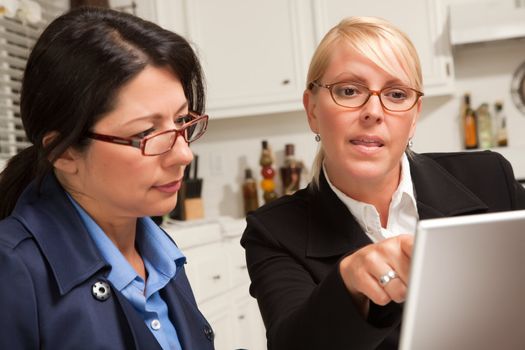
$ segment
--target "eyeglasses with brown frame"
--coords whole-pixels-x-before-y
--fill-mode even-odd
[[[122,145],[131,146],[140,149],[143,156],[154,156],[163,154],[169,152],[174,146],[178,136],[181,135],[188,144],[200,138],[206,131],[209,119],[208,115],[199,115],[192,113],[187,114],[176,119],[182,123],[181,128],[166,130],[155,134],[140,138],[124,138],[116,136],[106,135],[92,132],[88,132],[86,137],[97,140]]]
[[[382,106],[385,110],[396,112],[402,112],[407,111],[413,108],[420,97],[424,96],[424,93],[406,86],[391,86],[385,87],[380,90],[370,90],[367,86],[353,82],[340,82],[324,85],[314,81],[309,84],[309,88],[320,87],[328,89],[333,100],[337,105],[348,108],[358,108],[366,104],[372,95],[376,95],[379,99]]]

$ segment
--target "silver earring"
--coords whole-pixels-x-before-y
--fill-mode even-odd
[[[315,140],[316,142],[320,142],[321,140],[321,138],[319,134],[316,134],[315,136]]]
[[[408,144],[408,148],[412,148],[413,147],[413,143],[412,139],[409,139]]]

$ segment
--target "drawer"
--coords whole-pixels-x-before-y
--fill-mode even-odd
[[[180,249],[186,254],[186,250],[196,247],[221,241],[221,229],[218,223],[201,221],[197,222],[183,222],[171,220],[167,220],[162,225],[162,227],[166,232],[175,242]]]
[[[217,243],[191,249],[184,251],[188,261],[185,266],[192,288],[198,303],[221,294],[231,288],[231,278],[229,269],[228,254],[225,254],[225,244],[221,243]]]

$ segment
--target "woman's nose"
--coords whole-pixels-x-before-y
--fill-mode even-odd
[[[193,159],[193,154],[188,144],[183,137],[179,135],[177,138],[175,143],[170,151],[166,153],[165,161],[167,165],[171,166],[172,165],[186,165],[190,163]]]
[[[372,92],[368,100],[362,108],[360,116],[360,120],[366,124],[381,123],[384,118],[384,110],[381,103],[379,95],[377,92]]]

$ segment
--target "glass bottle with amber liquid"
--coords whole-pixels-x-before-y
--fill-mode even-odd
[[[248,168],[245,171],[245,177],[244,181],[242,185],[242,189],[244,204],[244,211],[245,215],[252,211],[256,210],[259,206],[258,197],[257,185],[252,175],[252,170]]]
[[[294,148],[294,144],[285,144],[285,153],[284,166],[280,168],[280,170],[283,188],[283,195],[291,195],[299,189],[300,179],[302,168],[302,163],[296,160],[295,155]]]
[[[273,167],[274,159],[272,152],[268,143],[265,139],[262,142],[262,149],[259,164],[260,162],[261,168],[261,174],[263,178],[260,183],[263,191],[263,198],[266,204],[278,198],[277,192],[275,190],[275,180],[274,182],[275,171]]]
[[[464,134],[464,145],[465,149],[475,149],[479,147],[478,134],[478,128],[477,117],[475,111],[471,108],[470,103],[470,94],[464,94],[464,99],[462,109],[463,130]]]

